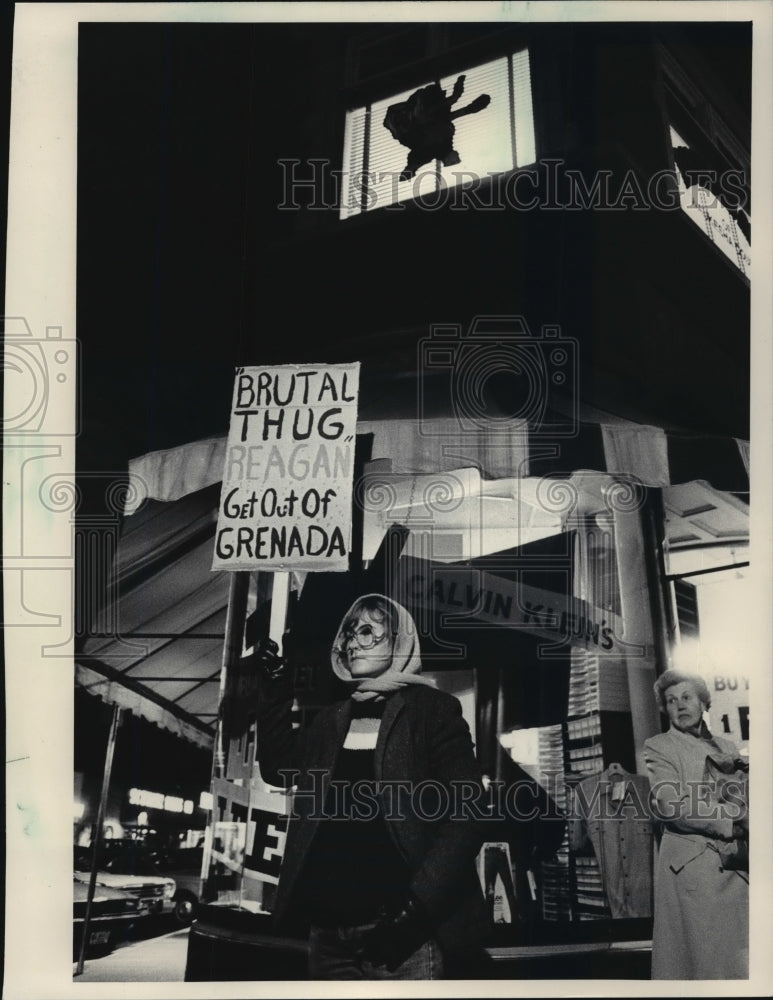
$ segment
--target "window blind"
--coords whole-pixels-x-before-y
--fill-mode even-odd
[[[346,117],[340,214],[342,219],[436,192],[441,185],[451,187],[515,169],[536,161],[536,153],[528,50],[523,50],[465,70],[465,91],[453,107],[457,111],[484,93],[491,97],[489,105],[481,111],[455,119],[454,146],[462,161],[453,167],[444,167],[437,161],[423,165],[411,179],[400,182],[399,176],[406,163],[408,150],[395,139],[383,124],[389,106],[409,99],[418,87],[349,111]],[[449,96],[459,73],[424,83],[437,82]]]

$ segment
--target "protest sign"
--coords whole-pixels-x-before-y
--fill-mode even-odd
[[[284,570],[347,571],[351,534],[351,508],[360,363],[335,365],[293,365],[237,368],[213,561],[213,570]]]

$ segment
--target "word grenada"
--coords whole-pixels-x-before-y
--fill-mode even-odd
[[[216,550],[219,557],[226,560],[231,558],[257,560],[285,559],[292,556],[305,557],[317,557],[346,556],[346,547],[341,529],[335,526],[330,533],[319,525],[310,525],[304,530],[294,526],[288,531],[287,525],[278,528],[266,526],[254,527],[241,526],[223,528],[218,532]]]

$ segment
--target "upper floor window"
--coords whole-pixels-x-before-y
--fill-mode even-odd
[[[443,188],[471,183],[536,162],[536,155],[528,49],[524,49],[468,69],[458,74],[427,80],[425,85],[355,108],[347,113],[344,144],[342,197],[340,215],[343,220],[363,212],[434,194]],[[423,130],[419,151],[401,142],[415,139],[415,133],[403,121],[412,114],[419,119],[417,127]],[[446,103],[433,118],[433,102]],[[419,97],[413,97],[425,87],[433,87]]]

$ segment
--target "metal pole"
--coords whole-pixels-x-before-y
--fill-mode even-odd
[[[751,563],[748,561],[726,564],[721,566],[681,573],[673,574],[665,574],[663,578],[667,581],[682,580],[691,578],[697,576],[749,567]]]
[[[237,571],[230,574],[226,623],[221,668],[217,716],[211,773],[210,790],[212,801],[208,835],[205,840],[205,849],[202,860],[203,898],[209,902],[213,890],[210,882],[211,852],[218,805],[215,790],[216,780],[225,777],[226,751],[224,747],[224,701],[228,686],[229,671],[242,653],[250,575],[247,571]]]
[[[647,492],[647,499],[641,512],[644,541],[644,565],[650,596],[656,671],[658,676],[670,666],[671,656],[677,632],[677,623],[671,605],[665,562],[664,543],[664,528],[665,516],[661,491],[650,488]]]
[[[279,645],[280,655],[283,651],[282,641],[286,626],[288,602],[290,589],[290,573],[275,571],[273,575],[273,583],[269,629],[269,636]]]
[[[232,572],[229,584],[229,592],[219,691],[218,712],[212,773],[213,783],[215,778],[222,778],[224,774],[226,752],[223,745],[224,737],[224,701],[227,690],[229,672],[242,652],[250,572],[238,571]]]
[[[122,710],[118,705],[114,705],[106,752],[101,794],[96,820],[92,828],[92,854],[90,878],[88,887],[86,907],[76,975],[82,974],[84,965],[86,944],[88,940],[92,906],[96,883],[99,850],[109,789],[112,766],[117,733],[120,724]]]
[[[497,669],[497,679],[495,695],[496,701],[496,717],[494,734],[495,756],[495,777],[497,781],[503,781],[505,777],[503,756],[504,750],[499,741],[499,735],[504,730],[505,714],[505,697],[504,686],[505,670],[511,668],[500,665]]]

